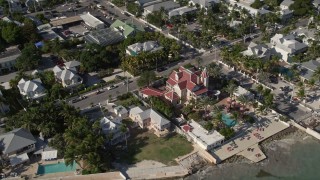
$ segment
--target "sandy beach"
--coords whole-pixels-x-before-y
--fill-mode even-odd
[[[223,163],[216,166],[207,166],[203,168],[196,173],[190,176],[185,178],[186,180],[201,179],[217,179],[221,180],[246,179],[288,179],[318,179],[320,175],[318,164],[320,160],[320,156],[318,152],[320,151],[320,142],[309,135],[295,128],[291,127],[286,130],[268,139],[260,144],[260,147],[267,156],[267,159],[259,163],[253,164],[241,156],[234,156]]]

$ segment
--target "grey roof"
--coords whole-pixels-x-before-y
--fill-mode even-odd
[[[257,44],[253,42],[251,42],[248,47],[246,51],[243,52],[243,55],[251,56],[252,55],[256,56],[260,58],[266,57],[266,56],[270,55],[270,52],[268,46],[263,44]]]
[[[162,2],[148,6],[143,9],[145,9],[151,12],[159,11],[161,8],[165,8],[163,9],[166,10],[178,8],[180,7],[180,5],[172,1],[164,1],[166,2]]]
[[[147,41],[143,43],[136,43],[131,45],[126,48],[134,54],[136,54],[142,52],[147,52],[149,51],[154,52],[159,50],[163,48],[162,47],[158,45],[159,44],[155,41]]]
[[[204,7],[206,7],[210,6],[211,3],[218,3],[221,1],[217,0],[191,0],[194,4],[198,4]]]
[[[66,80],[70,80],[74,78],[78,78],[79,77],[74,71],[67,69],[65,69],[61,71],[56,73],[56,77],[64,81]]]
[[[307,48],[307,45],[303,43],[296,41],[294,35],[292,34],[285,36],[281,34],[275,34],[271,39],[272,45],[273,45],[289,53],[294,53],[299,50],[306,48]]]
[[[189,12],[194,11],[197,9],[194,5],[194,7],[184,6],[183,7],[177,8],[170,11],[169,10],[168,16],[169,14],[169,18],[174,17],[172,16],[183,15],[185,13]]]
[[[105,29],[101,29],[95,30],[91,32],[87,35],[85,37],[86,42],[98,44],[103,46],[108,45],[116,44],[116,43],[120,42],[125,39],[124,35],[121,34],[121,32],[116,31],[111,28],[107,28]]]
[[[139,114],[141,120],[142,118],[142,120],[150,118],[152,123],[157,125],[161,127],[162,126],[167,124],[171,122],[165,118],[160,114],[154,110],[153,109],[149,109],[144,111],[140,113]]]
[[[318,30],[314,29],[310,29],[307,27],[300,27],[293,31],[293,34],[295,34],[299,36],[302,35],[307,36],[305,37],[314,39]]]
[[[19,129],[15,129],[7,133],[0,135],[0,145],[2,149],[4,154],[8,154],[12,152],[16,151],[25,147],[36,143],[36,140],[30,132],[25,129],[21,128],[17,128]]]
[[[0,63],[7,62],[15,60],[17,60],[15,59],[21,55],[21,53],[17,46],[12,46],[14,47],[10,47],[6,49],[6,51],[0,53]]]
[[[288,6],[288,7],[295,2],[291,0],[285,0],[279,5],[282,6]]]
[[[76,67],[81,65],[82,64],[78,61],[72,60],[74,61],[69,61],[63,64],[67,67],[66,68],[70,69],[68,68]]]
[[[130,114],[135,115],[140,113],[144,111],[143,110],[142,107],[136,106],[138,107],[134,107],[130,109]]]
[[[42,82],[40,78],[35,79],[26,81],[22,78],[19,82],[17,86],[18,86],[19,90],[25,92],[25,93],[32,92],[44,92],[45,90],[43,86],[42,87]]]
[[[128,111],[124,106],[120,105],[118,106],[117,106],[113,109],[119,112],[119,114],[123,114],[128,113]]]
[[[141,6],[145,5],[146,4],[150,4],[155,3],[160,1],[162,0],[137,0],[137,3]]]
[[[318,67],[320,66],[320,62],[317,60],[309,60],[311,61],[304,62],[300,65],[310,70],[315,71],[317,68]]]

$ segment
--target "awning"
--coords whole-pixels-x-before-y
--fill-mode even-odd
[[[42,152],[42,160],[50,160],[58,158],[57,157],[57,150],[52,150],[50,151],[46,151]]]
[[[10,161],[10,163],[12,166],[16,166],[16,165],[20,164],[29,160],[29,158],[27,154],[28,153],[25,153],[17,156],[16,155],[12,156],[9,157]]]

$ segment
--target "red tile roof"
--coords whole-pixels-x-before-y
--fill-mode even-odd
[[[170,91],[166,93],[165,92],[165,96],[168,100],[173,101],[174,100],[178,100],[179,98],[179,97],[175,92],[171,91]]]
[[[164,92],[160,90],[150,87],[145,87],[147,88],[143,88],[142,90],[139,91],[143,94],[149,96],[162,96]]]
[[[199,95],[205,93],[209,92],[207,91],[209,90],[205,87],[203,87],[203,88],[193,93],[196,95]]]
[[[185,125],[183,125],[182,128],[185,132],[187,132],[191,131],[191,126],[187,124]]]

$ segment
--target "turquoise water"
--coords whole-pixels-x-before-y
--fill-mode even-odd
[[[73,165],[66,166],[66,164],[62,162],[55,164],[39,165],[38,169],[37,174],[46,174],[51,173],[64,172],[68,172],[75,171],[76,169],[76,163],[73,163]]]
[[[231,119],[229,114],[226,114],[222,113],[222,120],[224,123],[225,124],[229,127],[232,127],[236,125],[236,121],[233,119]]]

